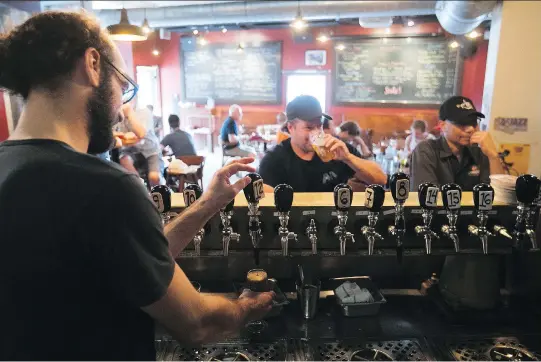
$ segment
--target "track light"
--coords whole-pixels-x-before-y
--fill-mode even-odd
[[[244,46],[242,44],[238,44],[237,48],[237,52],[240,53],[242,53],[244,50]]]
[[[193,35],[195,35],[199,34],[199,31],[196,29],[193,30]]]
[[[158,49],[154,49],[152,52],[152,53],[154,56],[158,56],[160,53]]]
[[[453,41],[449,44],[449,47],[453,49],[460,47],[459,46],[461,45],[455,40]]]
[[[226,33],[227,32],[227,28],[223,27],[221,31],[223,32],[221,33]]]
[[[329,36],[325,34],[320,34],[317,38],[318,41],[323,42],[323,43],[328,41],[329,40],[330,40]]]
[[[415,24],[415,22],[414,21],[410,19],[410,20],[407,21],[407,26],[410,27],[414,26]]]
[[[342,51],[345,49],[345,45],[343,44],[338,44],[336,47],[337,50]]]
[[[208,41],[203,37],[199,38],[198,41],[199,45],[204,46],[208,44]]]

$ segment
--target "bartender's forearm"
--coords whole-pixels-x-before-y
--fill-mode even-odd
[[[192,241],[195,236],[204,226],[217,211],[210,201],[203,195],[200,199],[187,208],[178,216],[166,225],[164,229],[164,233],[169,242],[169,248],[173,256],[176,256],[185,249],[186,246]]]
[[[489,157],[490,173],[491,175],[500,174],[504,174],[506,173],[504,168],[502,162],[498,156],[494,157]]]
[[[356,178],[361,181],[367,184],[376,184],[385,185],[387,182],[387,177],[377,162],[362,159],[350,154],[347,160],[344,161],[350,168],[354,170]]]

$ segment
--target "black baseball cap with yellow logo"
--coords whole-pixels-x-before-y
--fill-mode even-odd
[[[300,95],[295,98],[287,104],[286,109],[287,120],[290,121],[298,119],[311,123],[317,123],[321,124],[324,119],[332,120],[332,117],[329,116],[322,112],[322,109],[319,101],[315,97],[308,95]]]
[[[479,118],[485,118],[484,114],[477,111],[470,98],[459,96],[453,96],[445,101],[441,106],[439,112],[439,119],[445,121],[449,121],[457,125],[468,125],[477,126]]]

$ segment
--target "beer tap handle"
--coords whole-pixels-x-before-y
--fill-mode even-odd
[[[280,184],[275,187],[274,192],[274,196],[275,206],[278,212],[283,213],[289,212],[291,209],[293,201],[293,197],[294,193],[293,189],[290,185],[284,184]]]
[[[151,196],[153,201],[161,214],[168,213],[171,209],[171,189],[164,185],[156,185],[151,188]]]
[[[491,185],[484,183],[474,185],[473,190],[474,207],[477,212],[489,212],[492,208],[494,197],[494,190]]]
[[[246,198],[249,204],[256,204],[265,196],[264,189],[264,183],[262,178],[259,174],[255,173],[250,173],[246,176],[250,177],[251,181],[243,190]]]
[[[421,208],[428,210],[435,210],[437,207],[437,198],[439,190],[437,186],[431,183],[426,182],[419,185],[418,192],[418,197]]]
[[[448,212],[456,211],[460,209],[461,205],[462,189],[458,184],[453,183],[449,183],[442,186],[441,188],[443,205],[444,209]]]
[[[526,174],[518,177],[516,181],[515,189],[517,201],[520,203],[527,205],[531,205],[535,200],[538,195],[540,186],[540,180],[535,176],[530,174]]]
[[[384,188],[380,185],[375,184],[367,187],[365,193],[365,206],[369,212],[378,213],[380,212],[384,202],[385,198],[385,193]]]
[[[402,203],[406,201],[409,196],[410,186],[410,181],[409,176],[401,172],[393,174],[390,178],[389,183],[391,191],[391,194],[394,200],[395,204]]]
[[[189,184],[184,187],[183,194],[184,200],[186,207],[187,207],[191,206],[194,202],[200,198],[202,194],[202,190],[200,186],[196,184]]]
[[[347,212],[351,206],[352,203],[353,193],[351,186],[344,184],[338,184],[334,189],[334,201],[335,207],[337,211]]]

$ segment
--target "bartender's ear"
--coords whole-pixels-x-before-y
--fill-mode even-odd
[[[294,127],[294,122],[296,121],[287,121],[287,128],[290,133],[291,131]]]
[[[447,126],[447,122],[443,120],[439,120],[437,124],[438,128],[443,131],[446,127]]]

